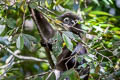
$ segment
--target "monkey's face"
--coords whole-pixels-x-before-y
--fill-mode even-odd
[[[58,18],[58,19],[63,22],[63,24],[67,25],[71,27],[73,27],[80,28],[80,24],[77,23],[80,19],[78,16],[72,13],[66,13],[62,15]]]
[[[65,17],[62,22],[65,24],[69,25],[70,26],[75,26],[73,25],[77,24],[77,20],[74,20],[69,17]]]

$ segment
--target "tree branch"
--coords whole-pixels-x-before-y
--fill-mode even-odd
[[[50,53],[50,50],[48,45],[48,40],[51,38],[51,39],[54,33],[54,32],[49,23],[47,22],[47,20],[44,18],[44,16],[42,15],[42,13],[39,12],[39,15],[37,10],[34,10],[30,8],[30,11],[32,15],[32,17],[37,27],[38,30],[42,39],[43,40],[46,46],[45,46],[46,55],[48,59],[48,61],[51,67],[51,68],[54,68],[54,64]],[[44,32],[44,30],[42,30],[42,27],[44,27],[46,29],[48,28],[48,30],[47,30],[48,31],[49,35],[48,34],[44,34],[48,32]],[[38,19],[41,19],[41,20],[38,20]],[[43,21],[42,21],[43,20]]]
[[[18,50],[14,51],[14,52],[8,48],[0,44],[1,48],[4,48],[5,49],[11,54],[15,57],[19,59],[26,60],[38,61],[43,62],[47,62],[49,61],[45,60],[33,57],[23,56],[17,54],[21,52]]]

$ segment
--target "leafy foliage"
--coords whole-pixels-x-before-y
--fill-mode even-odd
[[[28,3],[27,0],[10,0],[12,1],[7,0],[3,1],[0,1],[0,56],[0,79],[7,80],[23,80],[29,78],[33,80],[33,77],[36,80],[43,80],[48,79],[52,80],[55,79],[55,75],[53,72],[49,72],[50,69],[51,71],[51,68],[48,62],[44,61],[40,62],[41,58],[43,60],[47,60],[45,53],[46,53],[40,43],[39,43],[41,39],[34,23],[25,25],[25,21],[27,20],[31,20],[31,16],[29,11],[28,4],[30,8],[36,9],[42,12],[54,29],[58,30],[58,31],[52,40],[53,45],[52,49],[53,49],[52,54],[54,61],[55,64],[56,62],[56,58],[62,51],[62,49],[65,45],[72,52],[76,44],[76,42],[82,42],[86,48],[89,54],[85,55],[79,56],[76,57],[77,61],[81,61],[83,58],[88,62],[86,63],[78,66],[78,68],[85,67],[88,63],[90,66],[90,73],[89,80],[98,80],[96,79],[103,80],[114,80],[112,79],[119,80],[120,78],[120,44],[120,23],[119,25],[120,17],[120,7],[117,5],[119,0],[30,0],[29,4]],[[66,31],[61,31],[62,28],[58,25],[60,24],[56,22],[57,17],[65,12],[69,12],[70,11],[77,14],[77,15],[83,19],[83,22],[77,22],[82,25],[81,26],[83,31],[82,36],[83,40],[77,35],[73,34],[72,32]],[[65,78],[69,78],[71,80],[78,80],[82,79],[74,69],[70,69],[62,74],[61,80]],[[30,56],[37,57],[34,59],[38,61],[27,61],[24,59],[17,58],[21,56],[21,55],[26,56]],[[19,50],[21,54],[16,53],[17,50]],[[41,74],[43,73],[49,71],[45,74]],[[18,57],[14,56],[18,54]],[[12,54],[10,53],[14,53],[14,55]],[[38,59],[39,57],[40,59],[39,61]],[[25,28],[28,27],[28,29]]]

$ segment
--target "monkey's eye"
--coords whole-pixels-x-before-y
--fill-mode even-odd
[[[77,24],[76,23],[76,21],[72,20],[71,23],[73,25]]]
[[[66,23],[68,24],[69,22],[69,18],[67,16],[65,19],[64,17],[64,21],[63,19],[64,23]]]

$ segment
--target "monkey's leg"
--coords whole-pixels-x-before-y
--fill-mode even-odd
[[[68,70],[72,68],[75,68],[80,75],[85,75],[84,80],[88,80],[89,74],[89,66],[85,68],[77,69],[79,65],[81,65],[87,62],[85,60],[84,58],[81,62],[79,62],[75,59],[76,58],[72,56],[77,55],[82,55],[87,54],[87,51],[85,47],[83,47],[82,43],[78,43],[74,50],[72,51],[74,52],[72,52],[65,47],[64,49],[63,47],[63,52],[59,55],[57,59],[58,59],[57,62],[56,68],[61,71],[63,72]]]

